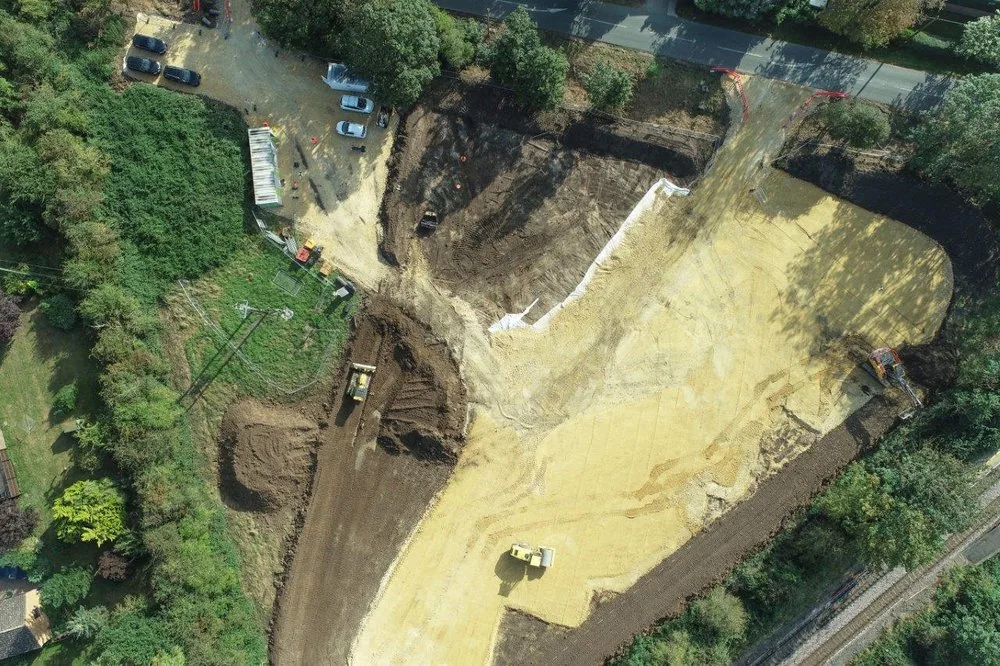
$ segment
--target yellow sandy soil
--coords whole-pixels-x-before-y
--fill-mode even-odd
[[[851,341],[862,338],[866,345],[929,341],[943,319],[952,288],[950,261],[932,240],[896,222],[873,215],[781,173],[760,170],[762,152],[781,144],[776,126],[804,96],[801,91],[769,83],[751,89],[757,114],[721,152],[715,168],[689,199],[663,200],[637,224],[612,262],[597,275],[586,296],[565,309],[546,332],[514,331],[486,340],[469,326],[458,348],[471,393],[480,403],[457,470],[388,575],[352,650],[354,664],[481,664],[489,661],[504,608],[522,609],[547,621],[572,626],[583,622],[595,591],[625,589],[729,505],[751,492],[757,480],[780,464],[765,452],[779,434],[796,451],[837,425],[867,399],[860,387],[866,381]],[[556,548],[556,565],[541,575],[505,555],[514,540]],[[413,297],[418,306],[448,301],[461,318],[463,305],[433,286]],[[761,189],[762,202],[748,194],[749,186]]]
[[[275,212],[295,220],[300,237],[311,237],[326,248],[324,256],[363,285],[371,288],[386,275],[377,255],[378,211],[387,176],[386,162],[391,149],[391,133],[374,126],[374,115],[349,113],[339,108],[341,94],[324,85],[325,64],[292,52],[279,52],[276,46],[259,35],[246,1],[233,1],[233,24],[226,40],[223,20],[215,31],[146,14],[138,14],[135,31],[162,39],[170,46],[167,55],[155,57],[163,63],[185,67],[202,73],[202,84],[195,89],[165,80],[129,72],[129,77],[184,92],[205,95],[249,112],[247,117],[251,127],[266,122],[279,131],[279,172],[285,180],[284,207]],[[345,119],[369,124],[369,136],[362,142],[337,135],[333,126]],[[317,185],[326,211],[316,205],[309,178]],[[295,140],[306,154],[308,169],[304,169],[295,148]],[[363,143],[368,147],[365,154],[353,152],[351,146]],[[129,46],[127,55],[152,56]],[[298,190],[291,189],[298,180]]]

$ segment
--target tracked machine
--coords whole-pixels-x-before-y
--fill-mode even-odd
[[[347,394],[356,402],[363,402],[367,397],[372,378],[376,370],[376,366],[351,362],[351,377],[348,386]]]
[[[913,409],[904,414],[902,418],[907,418],[924,406],[907,379],[903,364],[896,350],[889,347],[883,347],[874,350],[869,355],[866,369],[885,387],[896,385],[905,391],[913,405]]]

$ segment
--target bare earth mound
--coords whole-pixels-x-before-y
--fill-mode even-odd
[[[393,177],[382,208],[386,230],[383,253],[400,263],[408,262],[411,240],[416,234],[433,276],[490,318],[525,309],[537,298],[536,317],[563,299],[580,280],[587,267],[645,192],[663,176],[682,182],[693,177],[712,147],[711,142],[655,133],[648,125],[615,123],[568,112],[552,114],[537,122],[524,120],[523,113],[491,88],[445,83],[409,114],[401,131],[401,148],[394,156]],[[416,225],[425,210],[437,211],[442,224],[434,233],[420,233]]]
[[[220,484],[223,497],[234,509],[246,511],[272,511],[292,503],[304,493],[309,478],[313,449],[318,440],[316,424],[291,409],[264,405],[251,399],[231,405],[224,417],[220,433]]]
[[[426,330],[398,309],[377,298],[360,314],[346,358],[377,366],[367,402],[361,407],[345,396],[347,368],[328,401],[332,416],[319,452],[311,502],[273,620],[271,659],[273,664],[346,664],[352,639],[393,560],[451,472],[451,465],[462,445],[466,409],[464,389],[446,347]]]

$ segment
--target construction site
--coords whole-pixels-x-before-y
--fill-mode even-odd
[[[279,170],[300,185],[275,214],[327,248],[324,256],[360,288],[347,344],[320,391],[274,403],[242,401],[231,406],[218,429],[220,493],[234,516],[282,516],[291,534],[275,567],[277,592],[271,623],[271,660],[277,664],[380,664],[599,663],[629,636],[672,612],[761,544],[833,474],[922,401],[929,381],[915,350],[935,339],[953,293],[952,248],[893,218],[850,203],[772,166],[809,171],[808,156],[781,154],[812,91],[758,77],[734,84],[706,71],[703,87],[726,86],[732,113],[717,135],[566,110],[527,119],[501,91],[469,81],[442,80],[359,156],[330,136],[333,93],[322,85],[320,64],[277,51],[258,34],[246,8],[236,4],[230,38],[206,37],[153,17],[143,32],[177,32],[175,58],[206,73],[201,93],[246,108],[250,124],[276,127]],[[265,82],[289,81],[290,95],[275,94]]]

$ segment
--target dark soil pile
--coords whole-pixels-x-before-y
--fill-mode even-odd
[[[232,404],[224,416],[220,432],[220,490],[229,507],[243,511],[270,512],[296,501],[305,493],[310,477],[314,451],[318,440],[318,429],[314,422],[287,408],[262,404],[252,399]]]

